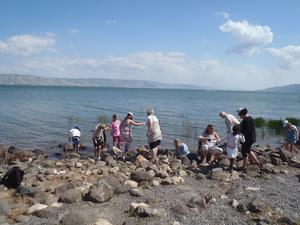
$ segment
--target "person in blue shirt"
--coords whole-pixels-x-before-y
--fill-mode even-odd
[[[181,159],[186,158],[190,160],[191,162],[196,161],[198,165],[200,162],[200,161],[195,153],[191,153],[189,149],[188,150],[188,146],[179,139],[174,139],[175,155],[176,156]]]

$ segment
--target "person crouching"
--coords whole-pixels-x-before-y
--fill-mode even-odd
[[[191,153],[188,148],[188,146],[179,139],[174,139],[175,155],[183,161],[185,161],[187,158],[192,164],[194,160],[198,164],[200,163],[200,161],[195,153]]]
[[[72,142],[74,151],[77,153],[80,147],[80,141],[81,131],[79,127],[77,126],[75,126],[75,127],[69,130],[69,142],[73,141]],[[68,153],[67,154],[68,156]]]
[[[106,145],[106,135],[105,130],[109,128],[104,125],[106,124],[98,124],[95,128],[93,132],[93,136],[92,138],[94,146],[94,155],[96,160],[101,160],[101,155],[103,155],[103,152],[102,152]]]

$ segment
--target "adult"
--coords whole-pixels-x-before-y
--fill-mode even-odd
[[[252,144],[256,142],[256,136],[255,123],[252,117],[248,114],[248,110],[245,108],[240,108],[237,112],[239,116],[242,120],[240,124],[240,132],[244,135],[245,139],[245,141],[242,145],[243,168],[245,172],[247,168],[247,164],[248,156],[249,155],[252,160],[254,160],[259,166],[259,162],[256,157],[254,153],[251,149]]]
[[[299,132],[296,126],[292,124],[287,120],[285,120],[284,122],[283,120],[283,125],[285,132],[285,139],[284,137],[285,144],[285,148],[291,152],[292,154],[295,148],[295,145],[297,141],[299,138]]]
[[[223,117],[226,126],[227,132],[227,134],[230,134],[232,132],[232,128],[236,125],[239,125],[240,124],[236,117],[232,115],[225,112],[220,112],[219,115],[222,119]]]
[[[197,164],[200,163],[200,161],[195,153],[191,153],[187,145],[180,140],[181,139],[174,139],[175,155],[176,156],[181,159],[181,160],[186,161],[187,158],[191,163],[196,160]]]
[[[132,131],[131,126],[141,126],[145,125],[145,123],[133,121],[133,113],[129,112],[128,112],[126,116],[120,125],[120,130],[122,142],[124,145],[123,158],[125,158],[124,155],[125,153],[129,152],[130,149],[133,141],[132,135]]]
[[[75,127],[69,130],[69,136],[68,134],[69,140],[70,143],[72,140],[73,148],[75,151],[77,153],[80,147],[80,141],[81,131],[79,127],[77,126],[75,126]]]
[[[151,161],[153,162],[156,160],[157,156],[158,147],[161,143],[162,138],[162,134],[159,121],[155,115],[154,113],[154,109],[153,108],[149,108],[148,110],[147,108],[147,125],[148,129],[147,134],[149,146],[151,153]]]
[[[207,157],[208,153],[210,153],[214,156],[214,160],[211,162],[217,162],[215,161],[219,160],[220,155],[223,153],[223,149],[219,147],[218,148],[218,144],[221,140],[219,136],[215,130],[214,126],[212,124],[208,124],[206,128],[203,133],[199,136],[199,151],[201,158],[202,165],[207,163]]]

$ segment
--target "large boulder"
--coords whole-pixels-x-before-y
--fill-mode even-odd
[[[148,172],[144,169],[143,168],[139,168],[137,169],[131,173],[131,177],[130,175],[131,180],[133,180],[137,182],[148,181],[154,180],[153,179],[155,175],[155,174]]]
[[[109,200],[113,197],[114,191],[112,187],[104,181],[100,180],[97,184],[95,184],[85,196],[86,200],[97,203],[101,203],[105,202]]]

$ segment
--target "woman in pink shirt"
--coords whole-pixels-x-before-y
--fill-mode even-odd
[[[120,125],[121,121],[118,118],[117,114],[113,114],[111,124],[110,122],[111,133],[113,140],[113,145],[114,147],[116,142],[117,142],[117,146],[119,149],[121,144],[120,129]]]

